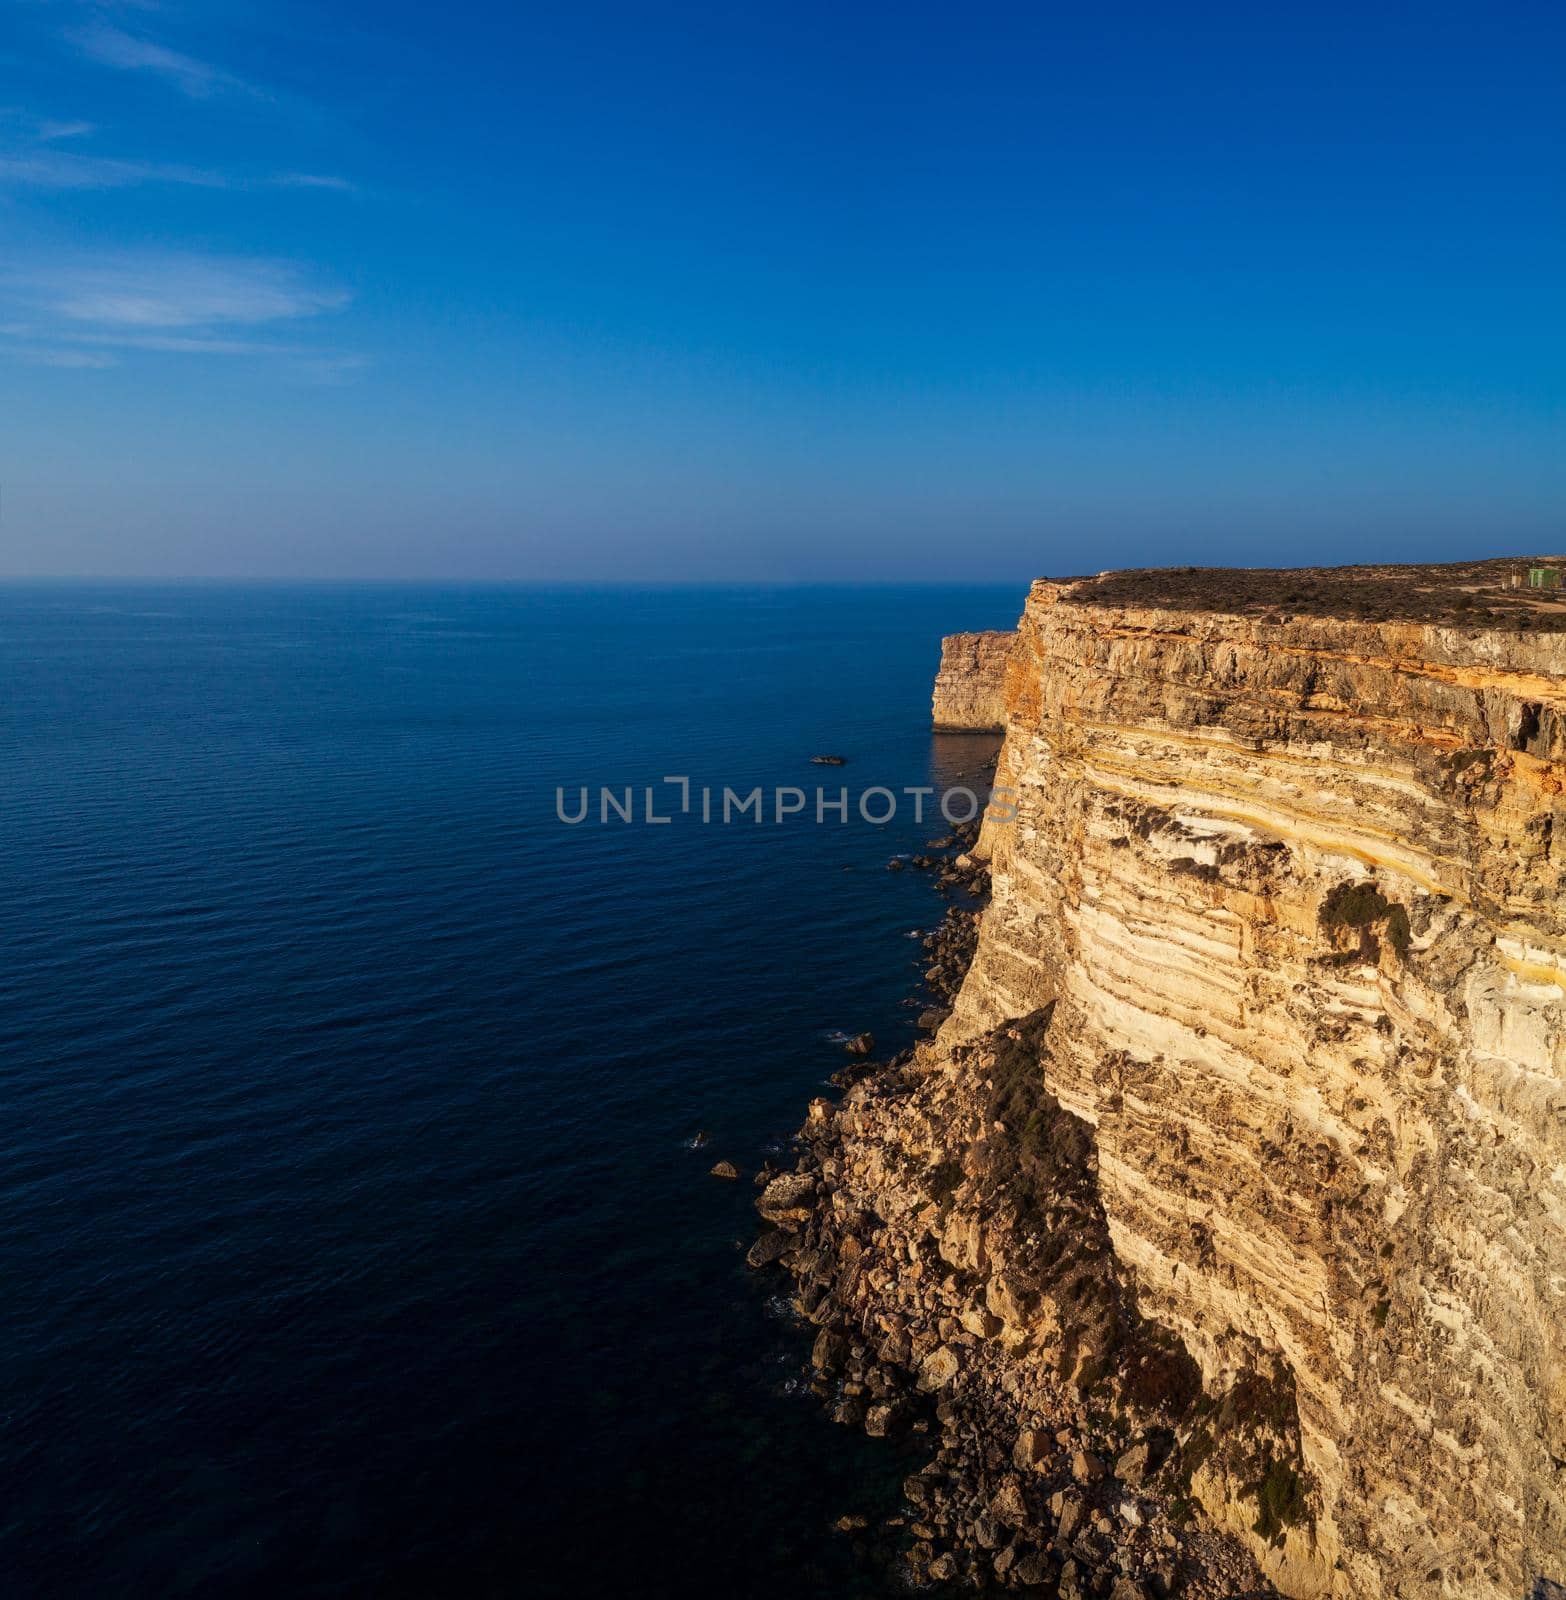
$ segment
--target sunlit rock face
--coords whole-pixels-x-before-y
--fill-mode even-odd
[[[1004,728],[1006,672],[1014,636],[1011,632],[990,632],[952,634],[942,640],[942,654],[933,697],[933,727],[939,731],[1000,731]]]
[[[1104,602],[1092,582],[1034,585],[1004,672],[1005,741],[997,783],[1016,790],[1017,819],[986,825],[994,888],[972,967],[938,1043],[946,1053],[1054,1000],[1046,1087],[1095,1130],[1100,1191],[1110,1238],[1143,1312],[1178,1333],[1214,1393],[1263,1360],[1292,1377],[1311,1510],[1278,1540],[1253,1532],[1256,1509],[1230,1482],[1197,1474],[1191,1490],[1216,1521],[1250,1542],[1272,1579],[1291,1595],[1519,1597],[1566,1573],[1566,634],[1435,622],[1394,622],[1249,609]],[[952,642],[942,679],[979,682],[979,647]]]

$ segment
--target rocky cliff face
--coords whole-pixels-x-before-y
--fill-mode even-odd
[[[1178,606],[1123,580],[1034,585],[1007,664],[1000,783],[1016,790],[1016,820],[988,822],[979,847],[994,880],[970,969],[937,1039],[812,1115],[803,1167],[821,1197],[792,1257],[807,1312],[901,1358],[914,1388],[943,1388],[962,1417],[946,1445],[969,1464],[975,1506],[944,1525],[965,1571],[1006,1583],[1022,1557],[1062,1592],[1172,1592],[1216,1567],[1180,1533],[1167,1583],[1123,1524],[1146,1530],[1193,1515],[1291,1596],[1519,1598],[1566,1576],[1566,640],[1552,611],[1511,623],[1348,616],[1349,606]],[[1144,1453],[1132,1470],[1074,1483],[1060,1440]],[[975,1531],[999,1498],[1020,1509],[996,1567]]]
[[[942,642],[942,653],[933,696],[933,727],[939,731],[1002,731],[1005,724],[1005,680],[1014,634],[1003,632],[979,632],[949,635]]]

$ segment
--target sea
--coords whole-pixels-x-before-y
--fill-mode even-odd
[[[781,1276],[747,1271],[757,1167],[790,1161],[789,1139],[861,1030],[885,1053],[914,1040],[923,931],[943,910],[928,872],[887,870],[948,830],[912,790],[978,786],[994,740],[928,731],[941,634],[1015,625],[1022,587],[698,588],[11,583],[0,590],[0,1591],[11,1597],[867,1596],[900,1592],[870,1535],[897,1508],[907,1452],[833,1424],[807,1388],[811,1333],[789,1312]],[[721,806],[762,789],[763,817]],[[708,1175],[720,1158],[742,1169],[737,1183]]]

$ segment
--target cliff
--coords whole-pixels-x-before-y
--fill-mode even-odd
[[[933,728],[938,731],[1002,731],[1005,724],[1005,680],[1014,634],[1006,632],[957,633],[943,638],[941,659],[933,695]]]
[[[1255,1592],[1232,1563],[1252,1560],[1285,1595],[1521,1598],[1566,1577],[1566,631],[1566,611],[1551,598],[1502,592],[1498,565],[1353,574],[1124,574],[1033,586],[1006,667],[999,783],[1016,790],[1015,821],[988,820],[978,848],[994,881],[969,970],[937,1038],[811,1114],[802,1166],[820,1196],[790,1260],[814,1321],[845,1327],[948,1397],[946,1517],[915,1555],[1009,1585],[1021,1570],[1064,1593],[1134,1594]],[[1076,1469],[1084,1444],[1115,1470]]]

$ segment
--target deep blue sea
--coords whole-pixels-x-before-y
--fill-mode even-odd
[[[912,1039],[918,943],[942,908],[927,876],[885,864],[946,830],[905,801],[894,823],[700,823],[598,823],[597,786],[659,785],[672,774],[717,787],[943,784],[979,767],[992,741],[929,734],[929,698],[942,632],[1014,624],[1020,589],[591,589],[0,585],[0,1589],[9,1596],[855,1595],[886,1586],[829,1526],[842,1513],[893,1511],[903,1465],[893,1448],[835,1427],[799,1388],[810,1341],[741,1258],[756,1229],[749,1178],[844,1059],[833,1032],[872,1029],[885,1049]],[[556,820],[555,787],[592,787],[593,817],[575,828]],[[719,1156],[746,1170],[737,1186],[706,1175]]]

